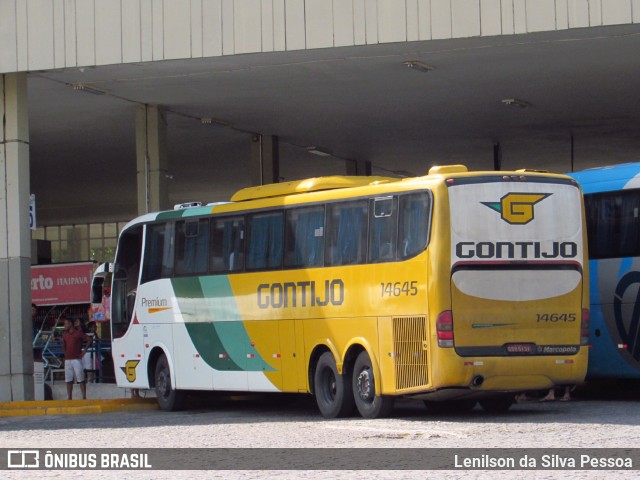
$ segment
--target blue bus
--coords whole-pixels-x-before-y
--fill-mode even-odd
[[[590,328],[590,348],[587,380],[640,378],[640,163],[630,163],[590,169],[569,174],[579,182],[584,192],[590,265],[590,305],[591,309]]]

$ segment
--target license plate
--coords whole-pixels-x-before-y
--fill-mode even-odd
[[[513,343],[511,344],[506,344],[505,347],[507,352],[511,354],[530,354],[534,352],[534,344],[528,343]]]

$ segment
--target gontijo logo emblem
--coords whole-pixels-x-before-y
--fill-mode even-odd
[[[534,205],[551,195],[544,193],[521,193],[513,192],[507,194],[500,199],[500,202],[480,202],[484,205],[500,213],[503,220],[510,224],[524,225],[534,219]]]
[[[141,362],[138,360],[129,360],[125,363],[125,367],[121,367],[121,369],[125,374],[127,378],[128,381],[132,383],[135,382],[136,378],[136,369],[137,365]]]

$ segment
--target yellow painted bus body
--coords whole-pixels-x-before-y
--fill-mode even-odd
[[[212,302],[180,294],[163,279],[139,285],[135,302],[135,321],[114,337],[114,358],[118,385],[143,388],[154,386],[158,349],[169,358],[172,388],[314,392],[314,370],[321,353],[330,351],[340,374],[349,375],[358,352],[366,351],[371,361],[377,395],[440,400],[474,398],[582,383],[587,369],[587,349],[583,338],[588,317],[588,278],[583,207],[579,187],[569,177],[531,172],[466,172],[455,168],[412,179],[334,177],[331,181],[316,180],[244,189],[228,203],[190,209],[189,214],[175,214],[177,219],[221,218],[314,205],[326,205],[358,199],[376,199],[426,191],[431,201],[427,247],[410,258],[379,263],[249,271],[212,276],[228,282],[231,293],[215,301],[225,306],[208,312],[233,309],[235,317],[198,313],[198,302]],[[245,343],[232,346],[238,358],[246,353],[246,364],[228,375],[240,375],[243,368],[263,376],[266,381],[253,389],[250,382],[216,381],[216,367],[207,382],[199,383],[204,372],[209,372],[192,333],[178,335],[178,330],[197,322],[212,322],[224,344],[236,341],[225,337],[221,324],[241,323],[246,333]],[[126,361],[139,360],[141,375],[125,376]],[[147,300],[154,295],[168,306],[161,312]],[[161,221],[148,216],[126,227]],[[263,360],[262,366],[250,366],[255,357]],[[159,333],[165,325],[174,329],[167,333]],[[162,221],[173,221],[170,212]],[[143,329],[145,334],[133,334],[136,329]]]

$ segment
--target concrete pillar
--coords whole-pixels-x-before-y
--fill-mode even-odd
[[[279,183],[279,152],[278,137],[269,135],[254,135],[252,138],[251,163],[251,177],[253,186],[275,183]]]
[[[362,160],[346,160],[346,174],[348,175],[367,176],[371,176],[372,172],[372,167],[370,161]]]
[[[29,167],[29,138],[27,96],[27,78],[25,73],[0,75],[0,118],[4,119],[4,124],[0,130],[0,401],[32,400],[34,396],[33,369],[33,332],[31,314],[30,266],[31,248],[29,224],[29,202],[30,190]]]
[[[166,144],[166,134],[167,128],[165,112],[162,107],[150,105],[142,105],[137,107],[136,114],[136,138],[137,172],[138,215],[170,208],[168,192],[168,162]]]

